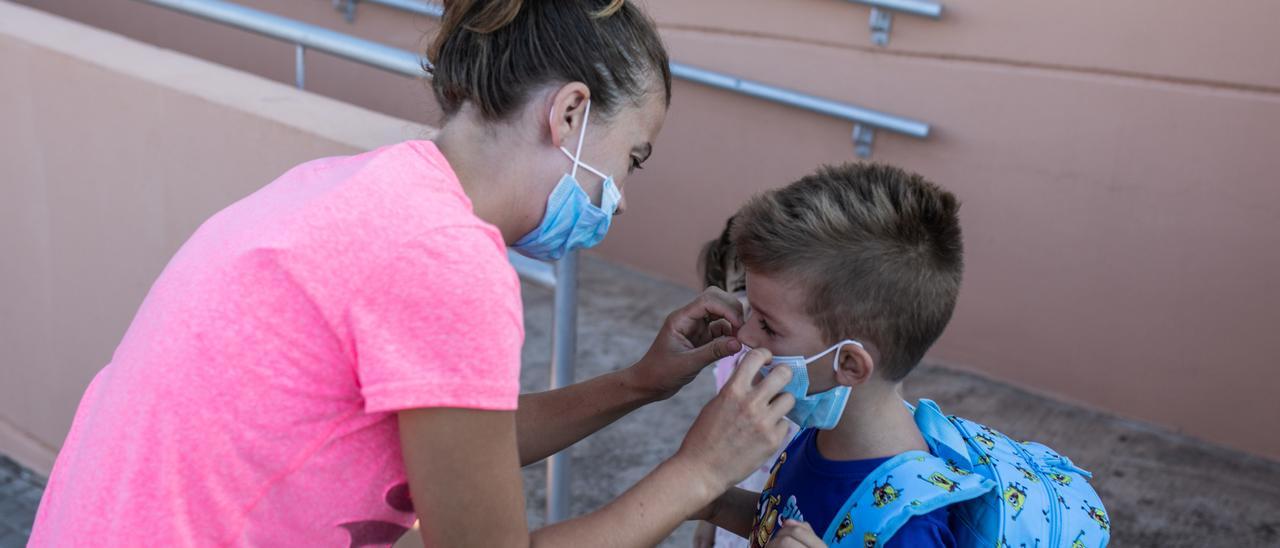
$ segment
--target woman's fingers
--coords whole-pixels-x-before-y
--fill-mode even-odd
[[[786,383],[790,370],[775,371],[757,386],[753,382],[763,364],[772,358],[766,349],[757,349],[748,353],[719,394],[707,403],[687,434],[676,456],[697,464],[696,468],[712,481],[712,488],[723,489],[743,479],[769,457],[785,439],[787,428],[781,417],[791,408],[793,400],[789,394],[776,399],[772,396]]]
[[[738,394],[750,394],[755,377],[763,365],[773,359],[770,350],[759,348],[750,351],[744,356],[734,370],[726,384],[725,388],[731,388]],[[773,390],[775,394],[786,381]],[[785,374],[791,374],[788,369]]]
[[[731,323],[727,319],[719,318],[714,321],[708,326],[710,335],[712,338],[716,338],[730,336],[734,334],[734,330]]]
[[[743,324],[743,312],[742,305],[736,298],[720,289],[712,287],[706,290],[693,301],[675,312],[668,318],[668,322],[675,331],[687,337],[694,346],[700,346],[709,340],[708,325],[718,319],[726,319],[733,331]]]
[[[753,399],[767,403],[771,405],[776,402],[782,390],[789,382],[793,374],[791,370],[785,367],[775,367],[759,382],[752,388],[753,392]]]

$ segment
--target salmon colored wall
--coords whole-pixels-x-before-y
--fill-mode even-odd
[[[0,2],[0,195],[0,357],[0,452],[47,474],[85,387],[110,357],[147,290],[169,258],[204,219],[298,163],[312,158],[361,151],[391,142],[431,135],[427,128],[131,41],[6,2]]]
[[[925,141],[878,132],[873,157],[919,171],[956,192],[962,198],[969,268],[956,318],[931,358],[1247,451],[1280,459],[1280,399],[1273,396],[1280,372],[1269,363],[1280,344],[1268,331],[1280,323],[1280,293],[1271,286],[1280,276],[1280,154],[1280,139],[1280,3],[1246,0],[1225,8],[1187,0],[1048,2],[951,1],[940,21],[897,15],[888,48],[870,46],[866,7],[838,0],[649,0],[648,4],[677,60],[932,122],[935,134]],[[849,123],[678,81],[674,101],[653,161],[628,184],[629,209],[599,252],[609,258],[692,286],[697,249],[750,194],[789,182],[821,163],[853,160]],[[291,48],[128,0],[24,0],[52,11],[291,83]],[[316,55],[307,78],[322,93],[414,120],[433,123],[437,114],[421,84]],[[244,0],[250,5],[415,50],[432,21],[362,4],[356,24],[345,24],[325,0]]]
[[[1160,78],[1085,67],[1056,68],[1069,51],[1052,60],[1024,32],[1007,43],[1028,44],[1026,50],[1004,48],[1011,61],[958,58],[952,53],[895,54],[870,48],[674,26],[664,32],[674,59],[930,121],[936,133],[924,142],[880,132],[873,159],[902,165],[940,182],[962,197],[968,269],[956,318],[930,358],[1113,412],[1169,426],[1200,438],[1280,458],[1280,400],[1274,397],[1280,373],[1271,363],[1280,348],[1280,338],[1268,333],[1280,323],[1280,228],[1280,97],[1273,78],[1280,33],[1264,35],[1272,44],[1242,61],[1203,56],[1180,75]],[[602,248],[605,255],[691,284],[697,248],[750,193],[789,182],[821,163],[850,160],[849,124],[684,83],[679,87],[651,168],[632,184],[631,209]],[[958,19],[899,26],[889,46],[911,47],[913,31],[962,24]],[[847,27],[867,41],[864,18],[853,18]],[[1207,83],[1231,67],[1240,81]],[[665,20],[662,9],[707,4],[669,2],[653,8]],[[1044,53],[1046,60],[1016,57],[1026,52]],[[785,13],[765,14],[783,22]]]

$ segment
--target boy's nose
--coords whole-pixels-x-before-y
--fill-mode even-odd
[[[753,348],[760,348],[759,339],[759,329],[754,326],[752,321],[748,320],[737,332],[736,337],[743,345]]]

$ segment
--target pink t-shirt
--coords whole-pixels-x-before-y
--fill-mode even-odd
[[[154,284],[112,358],[86,390],[45,492],[30,542],[36,546],[184,546],[188,545],[335,546],[389,545],[414,522],[395,418],[397,410],[431,407],[513,410],[517,404],[523,325],[519,285],[498,230],[475,216],[456,176],[432,142],[414,140],[355,156],[320,159],[298,166],[264,188],[213,216],[184,244]]]

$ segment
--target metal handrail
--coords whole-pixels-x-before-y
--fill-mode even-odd
[[[833,100],[756,81],[741,78],[673,61],[670,64],[673,76],[697,83],[791,106],[842,119],[861,125],[887,130],[918,138],[927,138],[930,132],[930,125],[925,122],[882,112],[848,103]],[[934,17],[941,16],[941,6],[922,0],[850,0],[875,6]],[[431,17],[440,17],[444,13],[441,6],[416,0],[358,0]],[[855,127],[855,135],[862,132],[867,136],[859,144],[869,147],[870,132],[865,132]],[[356,0],[342,0],[350,8],[354,7]],[[869,155],[869,149],[859,149],[859,155]]]
[[[437,18],[442,17],[444,13],[444,9],[442,5],[422,2],[414,0],[358,0],[374,4],[376,4],[401,10]]]
[[[310,49],[320,51],[395,73],[413,77],[426,77],[420,56],[414,53],[287,18],[221,0],[139,0],[259,34]]]
[[[866,5],[876,8],[886,9],[936,19],[941,18],[943,9],[941,4],[924,0],[845,0],[851,2]],[[413,0],[401,0],[410,2]]]
[[[671,61],[672,76],[713,87],[723,89],[854,122],[892,131],[917,138],[926,138],[930,132],[930,125],[924,122],[885,113],[853,105],[724,74]]]
[[[847,1],[890,10],[937,19],[942,16],[943,8],[941,4],[924,0],[845,0]],[[414,0],[352,0],[349,4],[353,6],[357,1],[380,5],[432,17],[439,17],[443,15],[444,9],[442,5]],[[342,4],[348,0],[334,0],[338,4]]]

